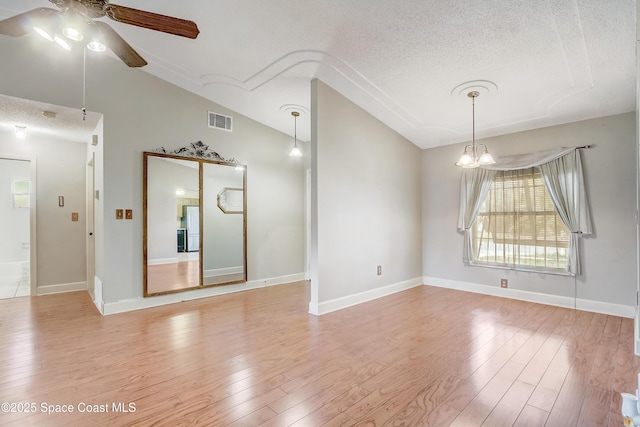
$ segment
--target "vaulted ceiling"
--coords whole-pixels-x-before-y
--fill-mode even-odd
[[[385,1],[375,0],[323,1],[119,0],[116,4],[195,21],[201,32],[195,40],[99,18],[113,27],[148,63],[143,70],[283,132],[293,134],[292,110],[301,111],[297,135],[304,140],[310,139],[310,79],[319,78],[422,149],[471,140],[471,102],[467,95],[472,89],[481,92],[476,102],[476,138],[481,138],[635,110],[635,74],[636,6],[634,0],[552,0],[530,1],[496,0],[489,1],[467,0],[449,1],[423,0]],[[0,0],[0,20],[35,8],[56,6],[45,0]]]

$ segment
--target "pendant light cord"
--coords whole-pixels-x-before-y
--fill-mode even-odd
[[[475,161],[477,156],[475,142],[475,99],[477,95],[474,94],[472,97],[472,154],[474,158],[474,162]]]

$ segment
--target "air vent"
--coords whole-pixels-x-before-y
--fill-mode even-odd
[[[232,132],[232,125],[233,119],[231,116],[227,116],[213,112],[209,111],[209,121],[208,125],[209,127],[227,131]]]

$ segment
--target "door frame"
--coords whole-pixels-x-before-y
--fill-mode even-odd
[[[87,289],[91,296],[93,301],[96,302],[95,277],[95,190],[95,152],[91,152],[91,159],[87,162],[86,185],[87,197],[86,204],[87,202],[86,210],[87,214],[86,229],[86,276]]]

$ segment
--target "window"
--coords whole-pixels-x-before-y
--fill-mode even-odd
[[[11,179],[11,187],[12,207],[15,209],[30,209],[30,181],[23,179]]]
[[[487,196],[472,227],[472,245],[475,263],[521,269],[563,273],[567,273],[570,233],[560,218],[546,189],[542,175],[538,168],[532,168],[509,171],[498,171],[491,185]]]

